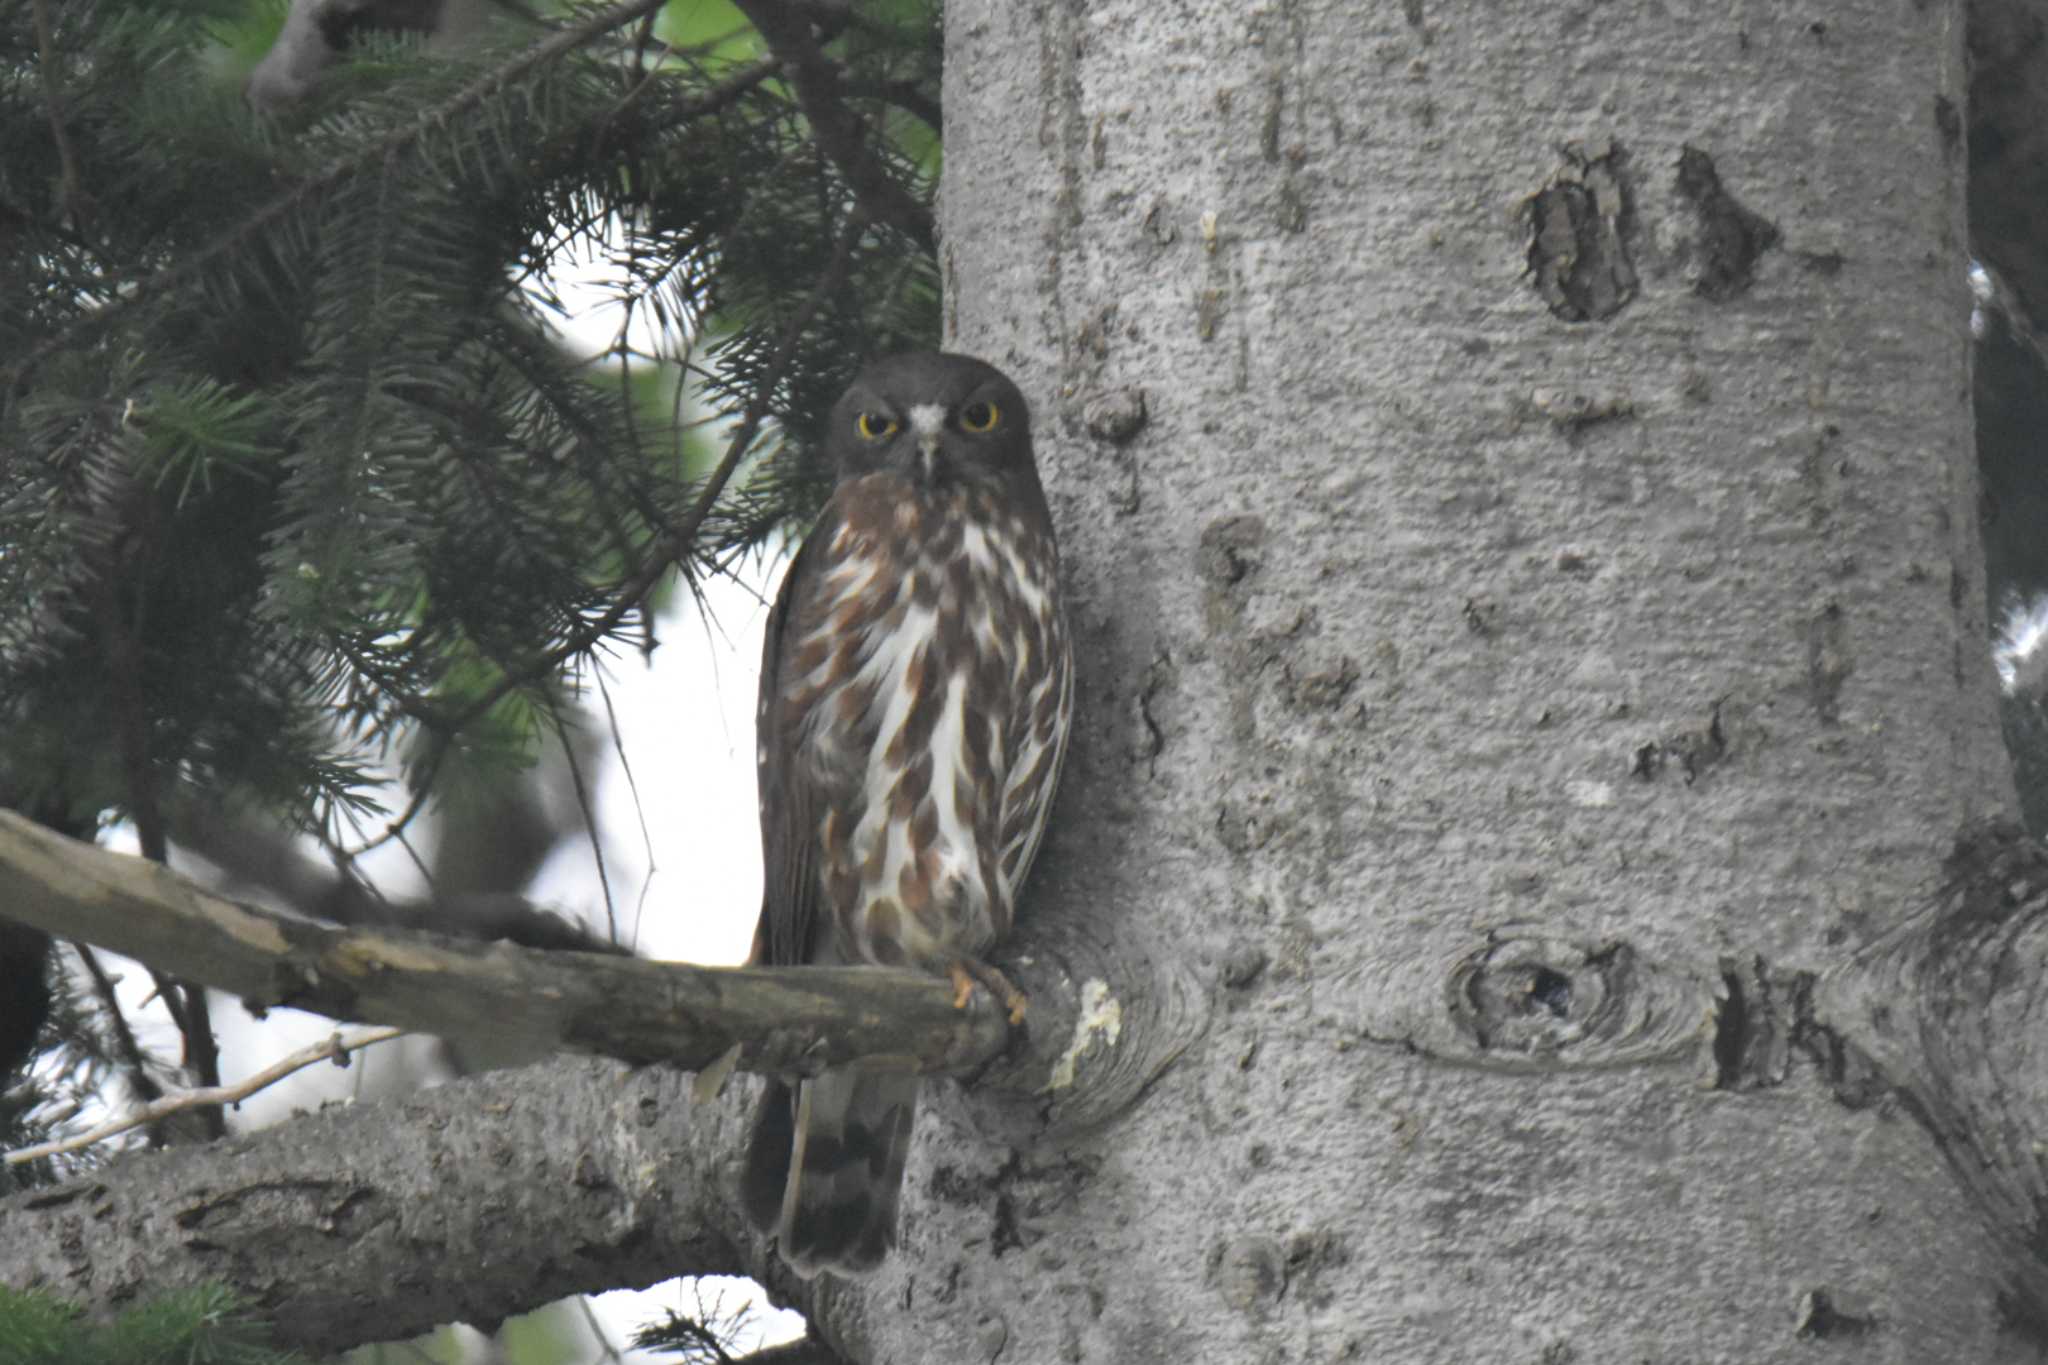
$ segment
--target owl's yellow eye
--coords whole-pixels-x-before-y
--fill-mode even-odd
[[[961,426],[968,432],[980,434],[994,430],[1000,422],[1000,410],[994,402],[979,401],[968,405],[962,410],[960,416]]]
[[[887,416],[863,412],[857,416],[855,425],[858,433],[863,440],[873,441],[885,439],[895,434],[899,428],[898,423]]]

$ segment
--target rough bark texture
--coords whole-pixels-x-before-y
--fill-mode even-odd
[[[2010,1195],[1957,1175],[1974,1102],[1931,1093],[1961,1046],[1976,1097],[2030,1070],[1961,1043],[2032,920],[1989,903],[1980,932],[1942,933],[1970,897],[1937,897],[1959,834],[2012,801],[1987,676],[1968,406],[1959,11],[1947,5],[1746,6],[1709,16],[1630,6],[955,2],[948,12],[948,169],[941,211],[951,344],[1006,365],[1039,400],[1042,458],[1074,581],[1084,698],[1069,795],[1030,899],[1033,930],[1100,917],[1188,989],[1173,1064],[1097,1131],[980,1145],[943,1100],[929,1107],[912,1167],[902,1260],[812,1305],[827,1332],[876,1360],[1802,1360],[1822,1346],[1863,1362],[2034,1359],[2042,1272],[1988,1205]],[[2023,1142],[1998,1139],[2019,1190],[2040,1179]],[[1973,966],[1907,969],[1965,941]]]
[[[721,1061],[753,1073],[804,1074],[882,1054],[911,1069],[955,1074],[982,1070],[1012,1041],[999,1005],[978,993],[965,1010],[955,1007],[950,984],[928,976],[853,970],[708,968],[583,952],[548,952],[414,932],[337,929],[220,897],[153,863],[65,838],[11,812],[0,811],[0,909],[13,921],[131,955],[162,971],[237,995],[252,1010],[288,1006],[343,1020],[368,1020],[539,1053],[567,1049],[701,1070]],[[1039,1089],[1064,1055],[1061,1026],[1076,1017],[1078,982],[1030,966],[1018,978],[1037,992],[1040,1026],[1008,1068],[1029,1089]]]
[[[323,1356],[359,1342],[401,1339],[453,1320],[483,1324],[568,1294],[651,1284],[683,1267],[708,1273],[744,1273],[742,1221],[720,1162],[743,1136],[743,1109],[731,1103],[692,1107],[685,1077],[598,1061],[568,1060],[459,1082],[392,1104],[330,1107],[251,1137],[124,1158],[90,1179],[0,1202],[7,1285],[40,1289],[110,1312],[173,1288],[208,1281],[227,1282],[271,1312],[279,1341]]]
[[[1629,6],[955,2],[949,15],[948,176],[942,212],[951,344],[998,360],[1038,399],[1041,454],[1074,581],[1084,701],[1067,797],[1026,903],[1022,950],[1072,1004],[1032,1040],[1080,1069],[1035,1100],[936,1088],[919,1125],[900,1256],[872,1281],[795,1283],[745,1241],[727,1204],[744,1095],[692,1110],[675,1080],[577,1061],[317,1118],[237,1143],[122,1161],[92,1182],[0,1206],[8,1274],[97,1300],[220,1274],[278,1304],[290,1332],[321,1350],[680,1270],[754,1269],[854,1357],[911,1361],[2033,1360],[2048,1339],[2040,997],[2048,871],[2039,848],[1977,821],[2011,800],[1990,711],[1969,457],[1956,8],[1856,0],[1801,14],[1753,4],[1703,17]],[[2026,71],[2043,60],[2037,0],[1978,0],[1971,40],[2002,101],[1970,115],[1970,157],[2007,172],[1971,202],[2022,210],[2037,179]],[[1985,230],[2023,297],[2039,234]]]

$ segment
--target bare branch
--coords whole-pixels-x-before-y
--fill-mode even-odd
[[[239,995],[254,1008],[287,1005],[344,1020],[368,1020],[431,1032],[701,1069],[739,1045],[739,1070],[793,1075],[885,1056],[892,1067],[952,1075],[971,1072],[1003,1051],[1009,1032],[994,1003],[979,993],[965,1010],[953,1008],[950,986],[940,978],[862,968],[716,969],[586,953],[542,953],[505,944],[481,945],[433,935],[342,929],[314,924],[216,896],[152,863],[67,839],[10,812],[0,811],[0,908],[9,918],[126,953],[163,971]],[[1044,1022],[1051,1038],[1068,1029],[1055,1014]]]
[[[209,1109],[218,1113],[222,1106],[235,1105],[303,1068],[328,1059],[344,1066],[351,1052],[403,1036],[405,1031],[386,1027],[361,1031],[346,1038],[337,1032],[321,1043],[295,1051],[237,1083],[176,1092],[157,1099],[124,1116],[69,1138],[9,1152],[0,1159],[10,1166],[83,1149],[120,1134],[190,1110]]]

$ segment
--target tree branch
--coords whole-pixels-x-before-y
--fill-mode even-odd
[[[1004,1050],[1009,1032],[995,1003],[980,992],[965,1011],[953,1008],[950,985],[940,978],[862,968],[717,969],[577,952],[539,952],[503,944],[484,945],[431,935],[334,928],[245,905],[212,894],[151,863],[64,838],[11,812],[0,811],[0,910],[11,919],[128,954],[162,971],[242,996],[255,1009],[286,1005],[342,1020],[361,1020],[546,1050],[561,1049],[701,1071],[738,1047],[737,1069],[770,1074],[813,1074],[824,1067],[884,1056],[894,1068],[958,1075],[975,1071]],[[1045,1029],[1062,1033],[1056,1007]]]
[[[423,111],[400,128],[339,159],[289,189],[204,248],[189,254],[175,267],[108,283],[100,305],[41,342],[11,366],[0,399],[11,399],[43,363],[66,348],[83,343],[135,309],[184,284],[245,249],[248,241],[336,186],[390,158],[414,151],[423,140],[532,70],[565,55],[602,34],[635,21],[659,8],[666,0],[628,0],[557,31],[484,74],[447,99]],[[716,88],[704,96],[707,107],[721,107],[724,98]]]
[[[1129,931],[1121,917],[1076,904],[1069,912],[1036,915],[993,961],[1030,999],[1028,1018],[1014,1031],[986,991],[958,1010],[945,978],[865,967],[710,968],[583,952],[551,952],[416,933],[329,927],[217,896],[154,864],[65,837],[0,808],[0,917],[125,953],[158,969],[240,996],[252,1010],[288,1005],[339,1020],[380,1023],[532,1053],[567,1050],[700,1071],[710,1067],[792,1077],[859,1063],[972,1078],[981,1124],[1017,1143],[1094,1128],[1121,1114],[1208,1028],[1208,986],[1181,954]]]
[[[680,1273],[763,1274],[725,1172],[724,1159],[739,1146],[745,1116],[738,1101],[692,1107],[682,1078],[658,1069],[629,1073],[609,1062],[562,1060],[449,1084],[390,1104],[336,1105],[248,1138],[125,1156],[81,1180],[0,1199],[0,1282],[102,1310],[205,1281],[224,1282],[271,1310],[280,1344],[327,1354],[369,1341],[400,1339],[453,1319],[486,1325],[569,1294],[648,1285]]]
[[[605,612],[580,624],[563,642],[516,669],[508,669],[495,684],[448,717],[416,703],[406,708],[439,734],[443,748],[433,752],[415,782],[415,800],[385,832],[355,852],[366,852],[401,830],[421,806],[449,738],[492,709],[517,688],[535,682],[564,661],[608,636],[632,609],[640,605],[671,566],[685,563],[696,554],[696,536],[751,446],[770,409],[776,387],[788,369],[810,323],[827,298],[845,283],[857,246],[869,223],[865,212],[856,207],[841,230],[831,258],[789,320],[763,383],[743,409],[725,452],[677,527],[657,537],[640,567],[610,593],[612,604]]]
[[[930,210],[903,187],[877,158],[865,140],[863,121],[848,109],[841,98],[841,72],[838,65],[825,56],[812,36],[811,21],[802,10],[773,0],[736,0],[736,5],[761,34],[773,54],[781,60],[800,108],[820,149],[839,172],[868,216],[910,235],[927,254],[935,252],[935,233]]]
[[[74,1136],[1,1154],[0,1163],[16,1165],[93,1146],[112,1137],[194,1109],[210,1108],[217,1112],[224,1106],[235,1105],[294,1073],[325,1059],[345,1066],[350,1052],[404,1036],[402,1029],[378,1028],[359,1032],[346,1038],[337,1032],[324,1041],[296,1051],[235,1084],[177,1092],[154,1101],[126,1115]]]
[[[160,1098],[163,1092],[161,1085],[149,1074],[149,1063],[120,1005],[113,980],[87,944],[79,943],[73,945],[93,985],[94,997],[106,1020],[116,1058],[126,1068],[125,1077],[130,1090],[138,1100],[148,1103]]]
[[[66,127],[60,87],[59,62],[51,27],[48,0],[33,0],[34,27],[43,74],[42,83],[48,119],[60,166],[59,199],[62,213],[70,218],[74,226],[81,226],[86,216],[86,203],[78,160]]]
[[[939,101],[928,96],[914,81],[897,80],[876,82],[860,81],[842,81],[842,89],[848,94],[879,99],[894,105],[922,121],[935,133],[943,133],[943,112]]]
[[[141,645],[117,595],[118,565],[108,564],[95,590],[103,659],[112,685],[115,737],[126,779],[127,812],[134,822],[144,858],[160,865],[166,862],[169,850],[148,737],[151,719],[143,685],[147,666]],[[156,986],[183,1038],[183,1062],[203,1090],[219,1085],[218,1047],[210,1022],[210,1012],[203,988],[186,989],[185,983],[156,974]],[[200,1109],[197,1115],[209,1138],[226,1134],[224,1115],[217,1109]]]

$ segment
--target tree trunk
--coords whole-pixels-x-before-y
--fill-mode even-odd
[[[1941,901],[1962,831],[2011,804],[1987,666],[1968,397],[1959,14],[1949,5],[1738,6],[1703,21],[1661,6],[1015,4],[958,0],[949,7],[943,246],[951,344],[1005,364],[1038,399],[1039,444],[1072,578],[1084,698],[1068,795],[1026,906],[1036,936],[1088,921],[1197,985],[1169,1066],[1108,1121],[996,1144],[961,1127],[956,1098],[926,1106],[899,1261],[813,1310],[878,1360],[1775,1360],[1992,1361],[2036,1358],[2042,1267],[2025,1251],[2032,1154],[2011,1157],[2018,1184],[1963,1175],[1992,1152],[1932,1039],[2008,984],[1925,963],[2003,937],[1942,931],[2004,910],[1975,890]],[[1159,1047],[1126,1018],[1116,1048]]]
[[[2041,993],[2048,855],[1979,822],[2012,802],[1990,694],[1970,448],[1956,9],[1844,0],[1820,18],[1749,4],[1699,23],[1649,6],[1038,4],[958,0],[950,7],[943,242],[950,344],[1003,363],[1038,400],[1039,451],[1067,554],[1084,687],[1068,789],[1023,909],[1037,1032],[1079,1000],[1065,1066],[1041,1098],[927,1086],[898,1256],[871,1280],[792,1282],[742,1230],[729,1194],[747,1095],[691,1107],[672,1078],[572,1062],[201,1150],[124,1159],[89,1180],[7,1201],[10,1281],[74,1291],[225,1275],[331,1348],[457,1307],[486,1318],[544,1295],[686,1269],[758,1269],[853,1358],[880,1361],[2007,1361],[2048,1345]],[[345,1309],[386,1298],[379,1242],[411,1225],[521,1266],[425,1257],[397,1322]],[[506,1141],[529,1158],[530,1201],[434,1172]],[[421,1154],[353,1162],[333,1215],[328,1139],[381,1151],[369,1127]],[[295,1274],[240,1249],[294,1236]],[[593,1223],[564,1261],[559,1212]],[[313,1191],[313,1223],[271,1187]],[[434,1264],[467,1292],[429,1294]]]

